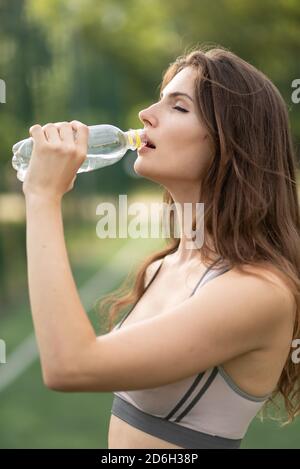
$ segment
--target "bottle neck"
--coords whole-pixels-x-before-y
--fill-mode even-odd
[[[143,133],[144,133],[143,129],[131,129],[124,133],[127,141],[127,145],[129,149],[134,150],[138,149],[142,146],[143,142]]]

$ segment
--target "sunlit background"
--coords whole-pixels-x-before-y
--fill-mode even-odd
[[[294,141],[298,151],[300,136],[300,105],[292,101],[292,81],[300,77],[300,4],[298,0],[140,0],[0,0],[0,79],[6,83],[6,102],[0,105],[0,337],[6,343],[6,364],[0,364],[0,448],[107,448],[107,435],[113,393],[58,393],[49,390],[43,385],[31,318],[27,285],[25,238],[25,211],[22,187],[11,164],[11,147],[17,141],[28,136],[30,125],[77,119],[89,125],[109,123],[124,129],[140,127],[137,112],[158,98],[158,89],[164,71],[169,63],[188,48],[201,43],[222,44],[266,73],[279,88],[288,105]],[[93,304],[98,298],[118,287],[129,271],[137,266],[145,256],[163,246],[163,239],[98,239],[96,232],[96,206],[103,201],[117,200],[119,194],[128,194],[130,200],[160,201],[162,188],[135,175],[132,167],[137,153],[129,152],[123,160],[112,166],[78,176],[74,189],[64,197],[63,205],[66,240],[70,261],[83,304],[96,329],[99,325]],[[257,417],[251,425],[242,448],[300,448],[300,428],[299,419],[283,430],[273,421],[260,422]]]

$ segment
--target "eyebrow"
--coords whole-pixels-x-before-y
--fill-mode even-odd
[[[166,96],[170,98],[174,97],[183,96],[187,97],[188,98],[193,102],[193,100],[188,94],[181,92],[180,93],[179,91],[170,93],[167,95]],[[160,93],[160,98],[164,97],[163,96],[163,92]]]

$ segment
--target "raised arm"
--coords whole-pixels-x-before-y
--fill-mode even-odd
[[[252,274],[242,276],[230,271],[208,283],[193,296],[168,312],[101,336],[97,338],[81,303],[69,264],[64,238],[61,205],[62,196],[68,190],[85,155],[87,135],[85,126],[79,126],[79,141],[75,144],[71,142],[71,129],[69,124],[63,124],[59,138],[53,125],[47,129],[49,140],[45,139],[44,130],[39,126],[33,128],[31,133],[35,143],[34,154],[23,187],[26,201],[28,277],[31,308],[41,359],[44,382],[50,388],[63,391],[111,391],[150,388],[170,383],[198,373],[244,353],[264,347],[267,340],[281,328],[288,324],[286,317],[292,313],[294,306],[293,298],[287,289],[274,282],[259,278]]]
[[[81,352],[96,340],[96,335],[81,303],[69,264],[64,237],[61,203],[62,197],[73,185],[77,170],[85,159],[88,134],[87,127],[74,121],[73,124],[65,123],[45,125],[43,129],[40,125],[32,126],[30,133],[34,140],[34,148],[29,167],[23,186],[26,204],[26,234],[29,292],[32,315],[39,349],[44,380],[46,384],[65,369],[75,365],[74,358],[80,356]],[[74,141],[73,129],[77,129],[77,142]]]

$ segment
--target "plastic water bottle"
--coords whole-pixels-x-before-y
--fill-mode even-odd
[[[114,164],[120,160],[129,149],[134,150],[140,148],[144,141],[144,129],[130,129],[125,132],[114,126],[104,124],[100,125],[89,126],[89,131],[87,157],[76,173],[86,172]],[[12,164],[13,168],[17,171],[17,178],[23,182],[25,178],[33,148],[33,139],[30,137],[16,143],[12,148],[13,153]]]

